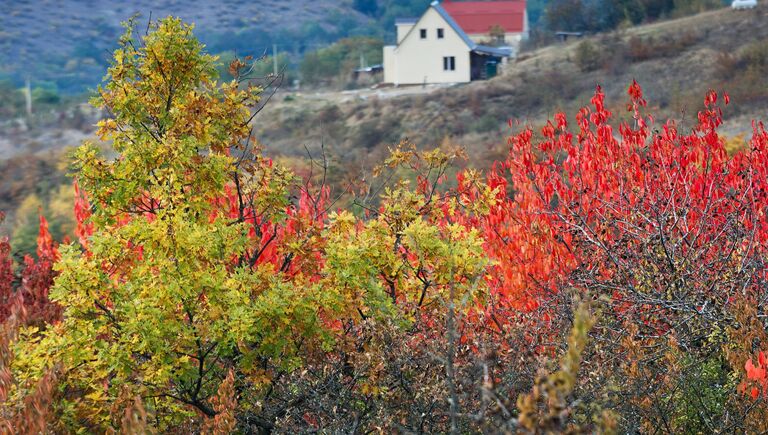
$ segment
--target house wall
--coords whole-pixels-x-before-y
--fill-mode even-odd
[[[470,81],[470,55],[469,48],[459,35],[451,28],[434,8],[430,7],[414,26],[397,47],[392,49],[384,48],[384,81],[398,85],[430,83],[464,83]],[[455,71],[443,71],[443,56],[455,56]],[[437,39],[437,28],[442,28],[444,32],[444,39]],[[427,39],[420,39],[420,32],[422,28],[427,30]]]
[[[400,44],[401,42],[412,28],[413,28],[413,24],[398,24],[396,25],[397,35],[397,43]]]
[[[529,21],[527,10],[527,7],[524,13],[524,23],[523,21],[524,26],[522,38],[525,40],[529,38],[530,34]]]
[[[397,79],[396,72],[396,63],[395,50],[397,46],[383,46],[383,64],[384,74],[383,79],[384,83],[395,83]]]
[[[520,32],[514,33],[505,33],[505,44],[517,48],[522,40],[525,39],[525,34]],[[479,44],[488,43],[491,39],[488,33],[481,33],[477,34],[468,34],[467,36],[473,41]]]

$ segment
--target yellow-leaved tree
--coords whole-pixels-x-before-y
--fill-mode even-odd
[[[117,156],[105,158],[95,145],[86,144],[76,152],[77,180],[91,202],[93,231],[84,247],[72,245],[62,247],[56,282],[49,294],[64,307],[64,320],[47,331],[23,330],[15,349],[14,367],[19,381],[17,395],[54,365],[61,370],[62,393],[56,405],[61,426],[99,431],[120,426],[123,414],[139,396],[151,422],[161,430],[213,419],[224,412],[217,404],[233,402],[234,397],[220,398],[220,387],[231,370],[235,376],[223,390],[252,406],[264,388],[266,367],[293,367],[299,364],[298,347],[320,347],[330,341],[319,315],[334,312],[341,304],[334,294],[278,279],[273,264],[257,262],[261,240],[249,233],[257,222],[280,222],[284,217],[292,174],[253,152],[250,122],[262,88],[234,81],[222,84],[216,82],[215,58],[202,52],[202,46],[191,34],[193,28],[172,17],[153,23],[146,35],[135,37],[129,24],[108,73],[108,80],[92,103],[107,110],[111,117],[99,123],[98,136],[111,142]],[[220,212],[220,204],[229,186],[235,186],[241,211],[233,216]],[[242,214],[246,207],[254,216]]]
[[[59,394],[51,402],[50,425],[65,432],[84,429],[92,432],[156,430],[231,432],[236,429],[268,432],[303,405],[309,411],[312,392],[288,384],[299,367],[320,367],[311,376],[328,379],[354,373],[351,390],[364,396],[389,390],[388,381],[379,376],[381,364],[353,366],[356,360],[385,360],[386,354],[371,355],[368,338],[355,336],[361,324],[382,318],[416,338],[412,346],[447,327],[450,343],[445,370],[452,373],[458,317],[481,290],[487,261],[479,231],[470,228],[459,209],[482,213],[493,201],[494,192],[486,186],[471,200],[438,188],[457,153],[397,148],[385,163],[393,171],[406,171],[363,208],[370,214],[363,220],[348,211],[330,212],[329,188],[297,182],[291,172],[264,157],[251,134],[262,88],[248,83],[245,62],[236,59],[229,67],[235,79],[224,84],[216,81],[216,58],[203,53],[203,47],[192,35],[192,28],[175,18],[153,22],[145,35],[135,38],[130,22],[94,104],[105,109],[110,116],[99,123],[98,136],[110,142],[115,155],[105,156],[95,144],[85,144],[76,153],[78,243],[61,247],[51,299],[63,307],[63,320],[45,329],[22,328],[8,358],[14,377],[7,403],[22,404],[42,379],[56,379]],[[448,379],[452,398],[457,397],[452,374]],[[451,421],[454,425],[459,409],[451,405]]]

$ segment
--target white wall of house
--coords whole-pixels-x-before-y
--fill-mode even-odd
[[[518,32],[516,33],[505,33],[505,44],[510,46],[517,47],[522,39],[524,39],[523,33]],[[479,44],[484,44],[490,42],[491,38],[489,33],[479,33],[477,34],[467,34],[468,37],[473,41]]]
[[[395,50],[397,46],[392,45],[390,46],[383,46],[383,79],[384,83],[396,83],[397,78],[396,71],[397,73],[396,66]]]
[[[396,23],[397,37],[397,43],[400,44],[401,42],[413,27],[415,23],[398,23],[397,25]]]
[[[470,81],[470,53],[469,48],[458,33],[454,31],[436,10],[430,7],[397,46],[390,46],[384,47],[384,81],[395,85],[433,83],[464,83]],[[454,70],[445,70],[443,57],[454,57]],[[438,39],[437,28],[443,29],[443,39]],[[422,40],[420,32],[422,28],[426,30],[426,38]]]

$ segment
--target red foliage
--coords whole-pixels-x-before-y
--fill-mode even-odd
[[[583,108],[577,116],[578,132],[570,132],[564,115],[556,114],[556,124],[549,123],[540,131],[545,140],[536,144],[531,128],[509,139],[511,150],[508,158],[494,167],[488,178],[489,185],[498,189],[497,204],[488,217],[477,222],[486,239],[487,253],[497,262],[488,281],[506,306],[519,310],[536,308],[547,296],[566,286],[584,287],[573,276],[575,271],[590,271],[595,282],[610,280],[620,273],[631,272],[644,248],[641,243],[648,235],[659,234],[680,242],[668,256],[687,257],[694,252],[701,264],[709,264],[715,259],[727,260],[735,249],[743,257],[750,258],[765,252],[768,230],[764,208],[768,193],[768,135],[761,124],[755,125],[751,149],[729,158],[716,131],[722,120],[716,92],[708,93],[705,100],[706,109],[698,114],[698,125],[685,135],[672,120],[651,132],[652,118],[643,116],[640,111],[646,104],[639,86],[634,82],[628,92],[632,100],[633,125],[621,123],[618,134],[608,122],[612,114],[605,108],[604,95],[599,86],[592,101],[593,109]],[[728,239],[723,229],[737,227],[745,233],[736,241]],[[726,260],[709,270],[716,274],[732,263]],[[712,289],[698,288],[702,293]]]
[[[753,385],[749,392],[752,399],[757,399],[761,389],[764,394],[768,394],[768,378],[766,374],[766,359],[764,354],[761,350],[758,354],[757,365],[754,365],[751,358],[747,360],[744,367],[747,375],[747,378]],[[741,387],[746,392],[747,385],[745,382]]]
[[[0,323],[9,316],[11,308],[14,302],[13,299],[14,296],[13,285],[15,278],[13,263],[11,256],[11,247],[7,237],[0,238]],[[4,216],[0,211],[0,221]]]
[[[717,129],[723,121],[717,93],[709,91],[695,125],[687,132],[673,120],[656,126],[652,117],[643,114],[646,104],[640,86],[633,82],[629,88],[631,121],[612,126],[602,90],[598,87],[589,108],[582,108],[576,117],[576,130],[571,129],[564,114],[559,114],[541,130],[539,138],[530,127],[509,139],[511,149],[507,159],[496,164],[488,176],[488,184],[497,190],[496,203],[487,217],[468,219],[483,233],[487,255],[494,260],[487,278],[492,293],[489,306],[483,307],[496,324],[514,323],[521,313],[537,311],[537,324],[525,337],[529,344],[548,341],[537,338],[551,333],[545,323],[564,315],[555,298],[559,293],[574,291],[607,301],[604,322],[614,322],[616,332],[627,322],[638,327],[645,336],[683,337],[690,322],[708,322],[718,319],[741,299],[764,301],[768,247],[768,135],[762,123],[754,123],[750,147],[729,157]],[[762,353],[756,364],[748,360],[745,366],[752,397],[767,393],[768,381]],[[721,100],[728,104],[727,94]]]
[[[261,264],[272,264],[276,270],[286,273],[288,277],[300,272],[311,277],[318,277],[324,263],[320,248],[309,246],[319,241],[319,234],[324,228],[327,216],[327,207],[330,190],[327,186],[321,187],[317,193],[313,194],[311,186],[305,185],[299,191],[298,203],[288,205],[285,210],[286,218],[284,222],[276,223],[268,213],[257,210],[248,205],[248,197],[229,184],[225,190],[225,196],[213,200],[227,218],[244,222],[248,225],[250,238],[254,241],[253,246],[247,253],[243,260],[254,266]],[[298,243],[304,247],[304,255],[297,256],[287,248],[290,243]],[[218,212],[215,208],[211,218],[215,218]]]
[[[81,190],[80,189],[77,182],[75,180],[74,185],[75,196],[74,207],[74,212],[77,225],[75,230],[75,234],[82,247],[87,248],[87,239],[93,232],[93,223],[89,222],[88,219],[91,214],[90,204],[86,196],[86,193]]]
[[[0,323],[4,322],[15,310],[22,310],[24,321],[28,324],[42,325],[56,321],[61,318],[61,307],[48,299],[48,292],[53,283],[55,275],[53,265],[58,258],[58,252],[56,246],[48,229],[48,223],[44,217],[40,215],[40,226],[37,244],[37,260],[29,255],[25,256],[17,276],[10,254],[10,246],[6,240],[0,240]]]

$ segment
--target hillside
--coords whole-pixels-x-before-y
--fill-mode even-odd
[[[548,47],[527,53],[508,66],[503,75],[492,80],[447,88],[442,87],[386,89],[353,93],[313,95],[289,94],[270,103],[259,120],[257,135],[272,151],[302,155],[305,146],[315,149],[321,143],[341,161],[354,162],[350,167],[362,168],[380,159],[388,144],[407,138],[422,146],[435,146],[445,141],[465,146],[476,163],[484,163],[503,154],[506,149],[505,136],[509,133],[508,120],[539,125],[556,110],[569,110],[587,104],[596,84],[602,84],[615,113],[621,115],[627,88],[634,77],[643,87],[656,113],[690,123],[701,106],[704,93],[711,87],[731,94],[731,105],[726,115],[725,133],[735,135],[749,132],[729,127],[737,119],[742,128],[751,124],[743,119],[767,118],[768,86],[768,27],[768,6],[762,4],[757,10],[736,12],[729,9],[716,10],[685,18],[646,25]]]
[[[281,44],[280,49],[292,51],[302,48],[293,46],[300,36],[314,35],[316,42],[325,42],[323,35],[331,40],[352,28],[368,24],[372,19],[353,9],[351,1],[319,0],[315,1],[299,0],[274,1],[258,0],[245,2],[232,0],[213,1],[203,0],[137,0],[130,3],[112,0],[94,2],[73,0],[53,1],[8,0],[3,2],[3,12],[0,16],[0,80],[4,76],[17,81],[28,75],[38,84],[47,82],[65,93],[79,92],[95,87],[103,76],[107,60],[122,30],[120,23],[134,14],[138,14],[137,23],[146,22],[150,15],[156,18],[172,14],[196,25],[196,34],[215,52],[240,48],[240,52],[247,50],[251,54],[260,54],[274,43]]]
[[[101,81],[118,38],[123,32],[121,23],[135,16],[136,33],[144,33],[150,16],[155,19],[171,15],[195,24],[195,36],[205,44],[209,53],[231,59],[235,53],[241,56],[271,54],[272,48],[277,47],[280,65],[295,75],[304,54],[317,51],[345,38],[354,37],[372,37],[380,44],[382,40],[394,40],[394,21],[396,17],[417,15],[425,9],[430,0],[290,0],[277,2],[261,0],[246,2],[231,0],[168,0],[102,1],[64,0],[60,1],[6,0],[0,18],[0,98],[6,85],[20,87],[28,77],[33,86],[56,96],[77,95],[95,88]],[[533,0],[531,6],[533,12],[540,11],[547,0]],[[0,104],[0,119],[4,118],[3,109],[8,104]]]
[[[723,9],[676,20],[661,22],[530,51],[505,68],[504,74],[489,81],[446,87],[442,86],[387,88],[337,92],[296,92],[286,89],[276,93],[256,119],[255,134],[271,155],[282,156],[301,166],[307,149],[316,156],[322,144],[332,166],[332,180],[363,178],[381,160],[391,145],[405,138],[424,148],[449,143],[466,147],[472,165],[483,167],[507,153],[506,136],[526,123],[539,126],[558,109],[573,114],[576,108],[588,103],[597,83],[602,84],[613,112],[623,117],[627,86],[634,78],[642,85],[657,119],[668,116],[690,126],[701,106],[705,92],[711,88],[730,92],[731,100],[721,132],[733,138],[748,134],[751,119],[768,119],[768,27],[768,7],[762,5],[757,10],[740,12]],[[6,226],[13,224],[13,211],[33,193],[46,204],[53,188],[62,180],[59,150],[80,144],[100,115],[75,104],[65,112],[42,113],[31,124],[19,120],[0,123],[0,209],[10,213]],[[27,174],[24,180],[36,180],[19,182],[18,174]],[[517,123],[510,129],[508,119]]]

